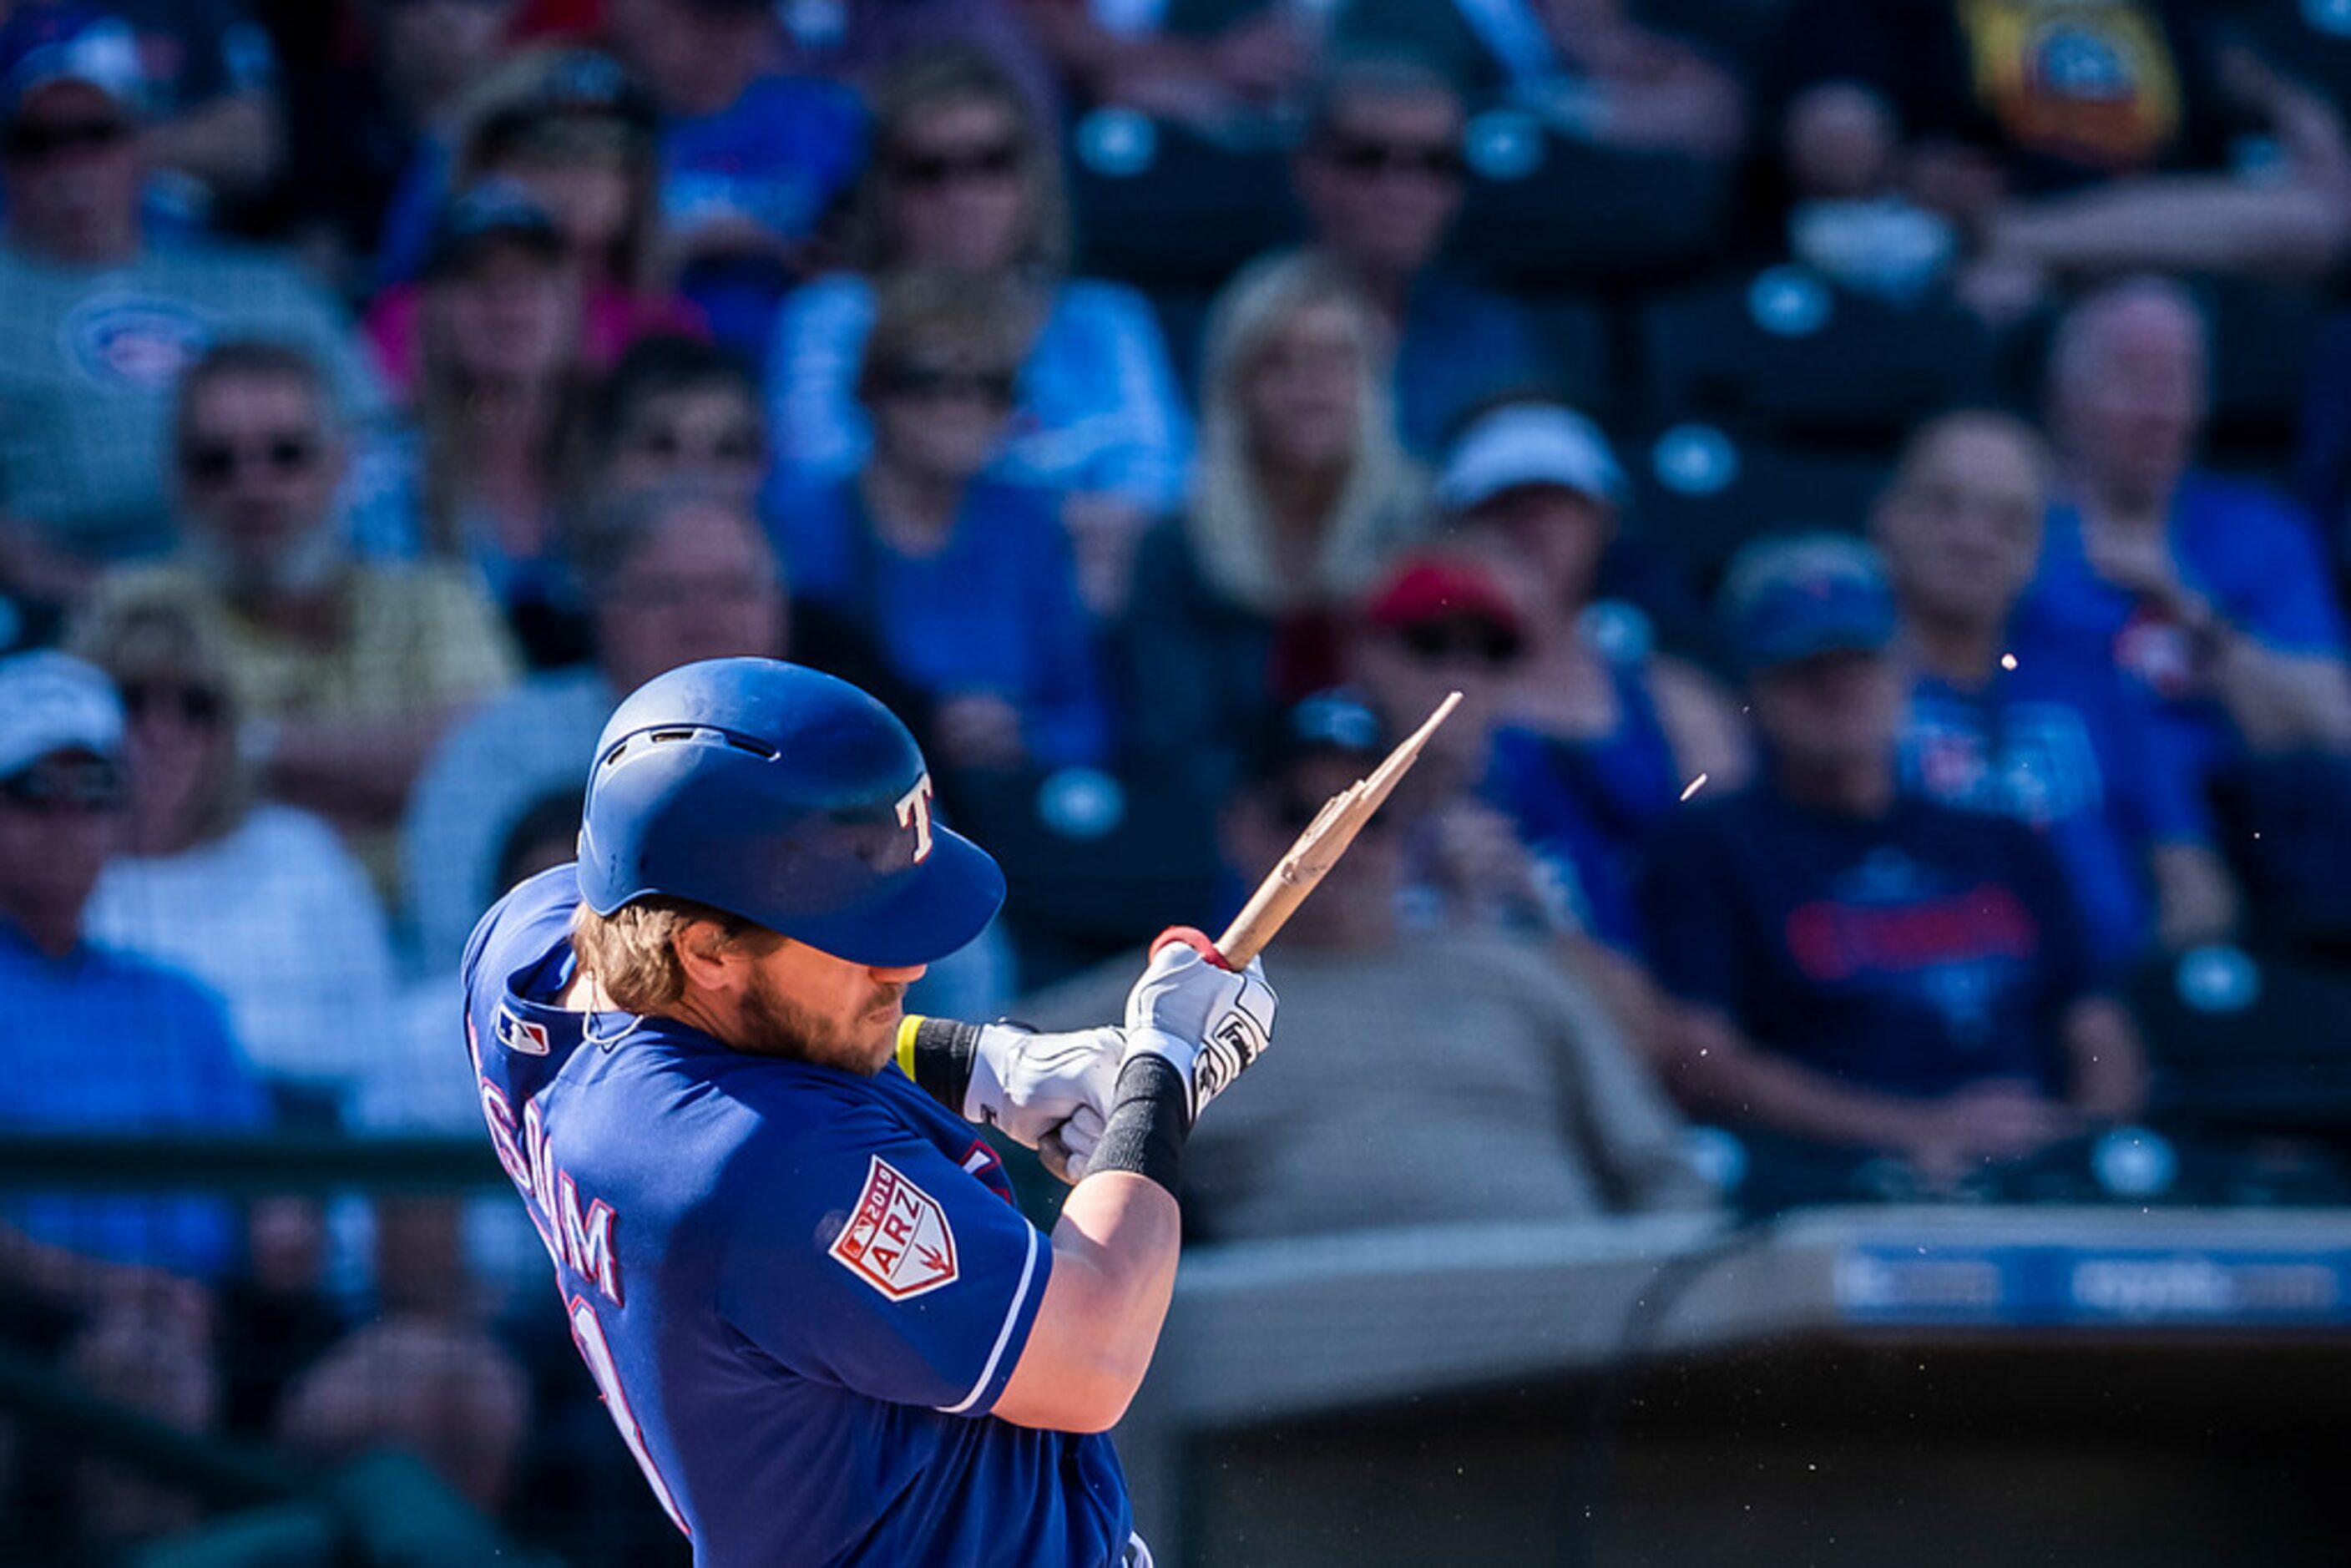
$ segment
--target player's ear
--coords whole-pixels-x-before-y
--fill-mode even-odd
[[[673,948],[685,980],[702,991],[728,989],[743,956],[726,940],[723,928],[714,921],[695,920],[687,922],[673,936]]]

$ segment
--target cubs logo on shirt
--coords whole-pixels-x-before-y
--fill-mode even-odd
[[[111,388],[162,392],[176,384],[183,372],[201,356],[213,337],[204,320],[186,307],[162,297],[114,295],[96,298],[69,311],[61,324],[65,357],[92,382]]]
[[[953,1233],[941,1205],[879,1155],[872,1156],[866,1181],[852,1216],[829,1249],[831,1256],[892,1301],[904,1301],[954,1282],[958,1273]]]

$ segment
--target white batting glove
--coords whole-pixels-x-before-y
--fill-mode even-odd
[[[973,1124],[994,1127],[1025,1147],[1039,1148],[1049,1134],[1060,1134],[1060,1150],[1090,1155],[1102,1132],[1127,1047],[1123,1031],[1108,1027],[1067,1033],[1037,1033],[1011,1024],[997,1023],[979,1026],[961,1114]]]
[[[1169,1060],[1187,1087],[1191,1121],[1264,1051],[1270,1041],[1278,1000],[1257,959],[1238,973],[1226,967],[1208,936],[1190,927],[1172,927],[1155,941],[1150,966],[1128,996],[1125,1014],[1128,1052],[1149,1051]]]

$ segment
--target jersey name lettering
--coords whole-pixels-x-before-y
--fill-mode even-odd
[[[904,1301],[951,1283],[958,1275],[953,1234],[941,1206],[878,1155],[871,1157],[867,1179],[853,1213],[828,1253],[892,1301]]]

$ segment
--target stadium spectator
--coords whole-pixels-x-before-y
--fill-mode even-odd
[[[599,386],[588,407],[575,488],[583,503],[611,494],[684,482],[716,488],[747,507],[757,502],[768,472],[769,445],[757,377],[740,357],[725,349],[694,339],[652,336],[634,344]]]
[[[1563,134],[1605,145],[1679,152],[1702,158],[1728,160],[1740,152],[1747,119],[1741,86],[1729,71],[1689,45],[1641,25],[1622,0],[1354,0],[1341,9],[1338,39],[1340,47],[1407,48],[1435,63],[1476,100],[1500,99],[1530,111]]]
[[[333,1120],[380,1045],[380,1022],[393,993],[393,960],[385,918],[366,875],[326,822],[295,808],[256,800],[237,753],[238,711],[217,637],[182,604],[137,601],[76,628],[75,649],[115,682],[128,716],[125,852],[110,859],[86,911],[85,927],[94,940],[192,975],[222,998],[247,1061],[277,1092],[282,1119]]]
[[[220,1004],[187,977],[95,943],[83,927],[84,908],[111,852],[124,800],[122,707],[104,676],[81,661],[46,650],[0,659],[0,994],[9,998],[7,1071],[0,1075],[0,1127],[16,1134],[224,1133],[260,1127],[267,1107],[232,1041]],[[7,1337],[47,1350],[80,1385],[184,1430],[208,1429],[220,1414],[221,1385],[211,1354],[220,1281],[238,1260],[235,1215],[220,1200],[183,1197],[105,1197],[38,1191],[13,1194],[0,1232]],[[185,1503],[110,1469],[69,1465],[47,1496],[24,1500],[32,1517],[57,1509],[72,1550],[99,1551],[191,1522]]]
[[[1526,626],[1508,590],[1473,556],[1421,550],[1402,557],[1368,593],[1346,638],[1343,664],[1349,687],[1393,735],[1410,733],[1456,690],[1463,699],[1421,754],[1389,807],[1402,833],[1406,925],[1458,924],[1541,936],[1574,930],[1570,912],[1544,893],[1544,875],[1507,816],[1478,793],[1489,768],[1499,701],[1509,673],[1526,650]]]
[[[1949,0],[1806,0],[1789,15],[1770,75],[1791,186],[1797,196],[1860,197],[1899,189],[1952,217],[1974,235],[1976,256],[1961,293],[1995,319],[2022,313],[2053,284],[2148,268],[2315,277],[2335,263],[2351,236],[2351,161],[2336,111],[2241,50],[2223,51],[2209,10],[2177,0],[2121,0],[2070,9],[2060,22],[2039,23],[2015,6],[1956,5]],[[2242,118],[2265,126],[2283,155],[2275,177],[2256,177],[2232,169],[2231,122]]]
[[[1496,406],[1465,428],[1449,449],[1437,483],[1437,497],[1465,538],[1520,595],[1529,643],[1502,695],[1489,789],[1543,862],[1552,887],[1593,939],[1635,954],[1645,946],[1632,894],[1640,843],[1698,780],[1717,790],[1737,787],[1748,768],[1746,740],[1724,695],[1695,667],[1651,652],[1645,638],[1610,636],[1613,621],[1593,613],[1602,558],[1618,528],[1626,480],[1604,438],[1586,418],[1560,404],[1531,401]]]
[[[1529,316],[1515,302],[1450,276],[1437,259],[1463,197],[1463,104],[1458,89],[1433,68],[1407,57],[1374,57],[1333,65],[1311,100],[1303,139],[1293,162],[1292,177],[1315,246],[1348,274],[1377,309],[1395,344],[1394,382],[1399,427],[1407,446],[1417,454],[1434,454],[1460,413],[1486,395],[1541,380],[1546,368],[1535,346],[1541,340]]]
[[[579,278],[580,318],[576,329],[582,363],[600,371],[610,368],[631,343],[651,332],[698,332],[701,313],[666,291],[667,267],[657,226],[659,172],[653,107],[616,60],[590,49],[545,47],[516,55],[494,68],[467,94],[460,109],[455,155],[443,176],[443,187],[465,191],[489,181],[512,189],[549,214]],[[405,282],[381,292],[369,310],[367,329],[380,363],[395,387],[406,390],[416,381],[420,353],[420,289]],[[430,239],[431,210],[419,204],[407,223],[419,256]]]
[[[465,570],[444,563],[378,563],[357,559],[337,525],[333,500],[346,461],[345,443],[319,366],[298,351],[238,341],[215,347],[187,373],[181,385],[172,458],[186,540],[173,559],[110,572],[94,593],[92,615],[110,619],[148,604],[176,606],[218,640],[242,722],[236,744],[266,795],[316,811],[345,830],[380,880],[389,872],[387,838],[425,754],[457,711],[512,681],[517,662],[492,606]]]
[[[1479,926],[1408,930],[1399,917],[1405,868],[1393,817],[1377,815],[1281,933],[1283,987],[1305,999],[1302,1028],[1257,1066],[1280,1071],[1269,1092],[1201,1123],[1198,1160],[1187,1171],[1187,1215],[1200,1239],[1230,1240],[1512,1218],[1559,1220],[1704,1205],[1707,1190],[1679,1158],[1679,1122],[1600,1006],[1560,971],[1548,947]],[[1246,886],[1275,862],[1328,798],[1366,773],[1385,752],[1384,730],[1372,711],[1343,693],[1321,693],[1295,705],[1272,721],[1225,817],[1225,857]],[[1123,987],[1104,969],[1021,1003],[1021,1016],[1057,1028],[1114,1005]],[[1444,1073],[1411,1070],[1438,1038],[1446,1040]]]
[[[661,218],[666,244],[684,293],[705,309],[720,340],[755,355],[764,351],[777,299],[812,267],[811,242],[856,175],[864,133],[857,97],[833,82],[786,74],[776,7],[763,0],[610,0],[607,34],[620,55],[648,86],[661,116]]]
[[[2168,727],[2176,731],[2200,789],[2243,755],[2351,747],[2351,676],[2345,672],[2343,630],[2311,524],[2272,493],[2201,470],[2194,462],[2209,411],[2209,348],[2203,319],[2182,287],[2145,277],[2118,282],[2085,297],[2061,324],[2049,361],[2052,428],[2059,459],[2059,488],[2038,578],[2024,607],[2032,625],[2064,637],[2086,639],[2158,699]]]
[[[502,57],[517,7],[515,0],[370,0],[343,11],[344,26],[314,42],[315,60],[300,60],[290,46],[283,91],[288,145],[285,177],[266,211],[268,219],[302,246],[320,270],[353,296],[410,276],[434,212],[468,89]]]
[[[870,448],[873,429],[854,392],[863,343],[873,324],[877,280],[899,267],[943,268],[1009,293],[1010,324],[1020,344],[1016,405],[996,470],[1000,477],[1063,491],[1062,517],[1076,544],[1090,603],[1111,614],[1134,541],[1146,522],[1179,503],[1190,456],[1191,433],[1156,323],[1144,301],[1123,286],[1067,277],[1069,234],[1058,152],[1017,87],[982,56],[950,51],[914,55],[875,89],[873,149],[852,213],[852,272],[820,278],[797,292],[780,315],[769,363],[770,415],[779,464],[801,478],[827,478],[854,470]]]
[[[1510,684],[1530,646],[1528,622],[1499,572],[1474,552],[1447,548],[1404,557],[1365,601],[1344,663],[1351,681],[1393,733],[1417,727],[1452,691],[1463,700],[1429,743],[1392,803],[1405,863],[1406,926],[1447,924],[1491,928],[1550,941],[1559,962],[1599,999],[1627,1035],[1645,1048],[1656,1024],[1661,1001],[1640,965],[1586,932],[1557,870],[1529,844],[1492,789],[1496,734]]]
[[[215,340],[262,335],[302,345],[327,371],[346,419],[363,430],[377,417],[381,397],[338,312],[311,284],[275,259],[196,245],[152,244],[141,219],[141,190],[146,163],[138,104],[143,89],[132,38],[113,20],[69,21],[53,35],[21,10],[0,25],[0,183],[5,193],[5,237],[0,246],[0,579],[29,592],[70,601],[99,564],[163,552],[173,542],[162,464],[171,392],[181,371]]]
[[[1354,603],[1423,527],[1426,483],[1395,435],[1385,337],[1371,305],[1331,260],[1310,252],[1265,256],[1235,277],[1212,308],[1205,349],[1201,460],[1189,508],[1152,530],[1138,551],[1134,593],[1121,653],[1133,746],[1140,756],[1186,773],[1204,801],[1222,800],[1236,782],[1237,742],[1275,707],[1339,678],[1337,637]]]
[[[787,601],[764,528],[738,499],[681,483],[609,498],[582,513],[573,546],[591,612],[595,661],[589,664],[539,674],[471,714],[441,739],[423,768],[402,830],[404,879],[422,964],[435,971],[453,970],[475,921],[506,888],[492,884],[496,858],[524,812],[556,790],[582,793],[597,736],[621,696],[664,670],[702,658],[746,655],[782,656],[792,638]]]
[[[441,221],[428,261],[422,307],[423,350],[411,488],[426,558],[464,563],[488,586],[534,666],[552,666],[580,656],[577,588],[566,579],[559,535],[559,493],[584,392],[585,371],[580,358],[579,279],[545,211],[506,185],[483,185],[455,198]]]
[[[2145,1097],[2145,1063],[2130,1017],[2103,990],[2076,907],[2047,845],[2018,822],[1945,807],[1902,789],[1896,758],[1904,678],[1888,652],[1896,609],[1873,551],[1852,538],[1818,536],[1754,544],[1735,559],[1724,591],[1729,638],[1748,672],[1747,693],[1767,751],[1764,773],[1745,791],[1699,798],[1652,840],[1642,902],[1654,973],[1680,1005],[1661,1066],[1691,1113],[1729,1119],[1758,1139],[1758,1183],[1819,1197],[1853,1195],[1856,1170],[1872,1154],[1896,1156],[1929,1186],[1950,1183],[2138,1110]]]
[[[2152,703],[2107,661],[2080,651],[2039,647],[2014,633],[2013,612],[2039,561],[2048,488],[2048,455],[2036,433],[2007,414],[1962,412],[1935,420],[1914,434],[1872,520],[1902,620],[1897,647],[1912,678],[1899,751],[1903,787],[1947,805],[2014,818],[2041,832],[2066,872],[2098,963],[2116,970],[2150,950],[2220,939],[2234,923],[2236,898],[2185,766],[2159,732]]]
[[[1264,131],[1311,80],[1322,54],[1323,27],[1318,8],[1274,0],[1196,0],[1190,4],[1106,5],[1095,0],[1014,0],[1030,33],[1076,104],[1114,104],[1230,136]]]
[[[855,475],[815,489],[781,508],[782,553],[798,591],[832,608],[872,638],[894,674],[931,700],[930,754],[945,772],[1098,763],[1108,758],[1113,736],[1091,617],[1080,597],[1071,549],[1050,493],[995,477],[988,470],[1012,412],[1019,351],[1014,289],[947,272],[914,272],[893,278],[882,291],[856,382],[874,434],[871,455]]]
[[[110,0],[102,9],[122,19],[133,30],[145,81],[143,149],[169,210],[193,221],[206,220],[216,199],[235,200],[255,194],[275,176],[285,152],[275,44],[243,0]],[[33,0],[26,12],[68,12],[80,7],[78,0]]]

